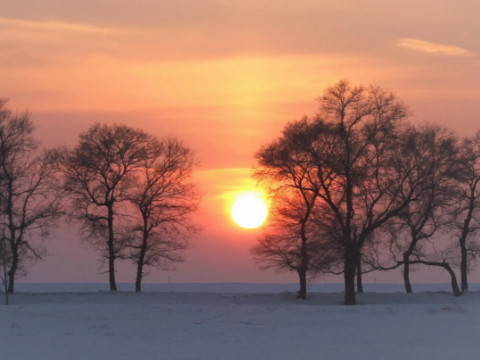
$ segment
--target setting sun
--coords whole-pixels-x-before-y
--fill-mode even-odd
[[[266,202],[260,194],[252,192],[244,193],[237,196],[231,209],[232,220],[240,227],[247,229],[252,229],[260,227],[265,221],[268,215],[268,207]]]

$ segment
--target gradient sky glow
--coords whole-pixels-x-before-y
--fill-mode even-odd
[[[437,0],[407,0],[394,4],[388,1],[258,0],[14,0],[0,4],[0,97],[10,98],[9,106],[16,110],[29,110],[37,124],[39,136],[46,146],[74,144],[78,133],[96,121],[115,122],[140,127],[158,136],[178,135],[195,151],[202,165],[195,177],[204,197],[197,217],[204,230],[192,243],[187,262],[172,273],[152,272],[149,281],[283,281],[294,279],[257,270],[249,253],[257,232],[238,229],[231,224],[225,209],[231,194],[254,187],[250,176],[254,151],[277,135],[286,122],[315,112],[315,99],[325,87],[343,78],[360,83],[375,83],[396,92],[410,108],[413,120],[451,126],[463,135],[480,128],[480,28],[478,0],[445,1]],[[32,268],[28,281],[103,281],[94,252],[78,240],[71,228],[62,225],[49,244],[50,257]],[[133,273],[127,264],[119,267],[119,280],[131,282]],[[414,274],[417,281],[434,280],[433,272]],[[396,274],[376,275],[378,279],[399,280],[400,276]]]

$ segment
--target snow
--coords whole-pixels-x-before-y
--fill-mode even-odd
[[[0,359],[74,360],[79,359],[163,359],[167,360],[206,359],[263,359],[383,359],[452,359],[457,357],[472,358],[480,356],[480,292],[474,291],[457,298],[447,292],[449,286],[441,284],[415,286],[420,292],[410,295],[403,295],[401,285],[367,284],[368,293],[359,296],[360,306],[346,307],[342,305],[341,286],[336,284],[313,285],[315,292],[307,302],[295,299],[295,284],[146,284],[147,293],[139,294],[122,291],[114,295],[104,291],[104,285],[92,284],[19,284],[19,293],[13,296],[11,306],[0,305]],[[129,289],[132,285],[122,284],[121,289]]]

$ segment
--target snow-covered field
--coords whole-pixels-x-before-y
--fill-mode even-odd
[[[367,293],[359,297],[361,305],[354,307],[341,306],[342,296],[339,284],[313,285],[314,294],[306,303],[295,299],[295,284],[146,284],[144,294],[121,292],[113,294],[102,291],[105,285],[85,284],[21,284],[17,295],[12,298],[13,305],[0,306],[0,359],[18,360],[135,359],[223,359],[276,359],[370,359],[472,359],[480,356],[480,292],[473,291],[457,299],[449,293],[446,285],[417,285],[418,294],[406,295],[401,293],[401,285],[367,284]],[[132,286],[123,284],[121,288],[126,289]]]

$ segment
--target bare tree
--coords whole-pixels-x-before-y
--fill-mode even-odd
[[[8,281],[8,267],[10,263],[10,254],[7,243],[5,233],[5,227],[0,227],[0,262],[1,270],[0,275],[2,282],[2,290],[4,294],[4,304],[7,305],[9,304]],[[2,200],[0,197],[0,209],[2,205]],[[0,181],[1,183],[1,178]]]
[[[136,173],[135,179],[129,192],[128,199],[134,208],[133,212],[134,224],[130,226],[127,235],[127,245],[130,250],[128,256],[137,266],[135,287],[136,291],[140,293],[146,266],[153,266],[167,268],[175,263],[183,260],[182,252],[187,248],[189,237],[196,231],[196,227],[191,224],[190,216],[196,208],[196,196],[195,189],[191,181],[191,175],[195,163],[193,153],[178,140],[172,138],[159,141],[152,138],[148,144],[146,157],[142,160],[141,165]]]
[[[2,281],[2,290],[4,294],[4,304],[7,305],[9,304],[8,280],[8,267],[11,262],[10,253],[5,235],[5,230],[3,227],[0,231],[0,264],[1,268],[0,277]]]
[[[460,166],[459,176],[457,178],[457,189],[456,200],[451,208],[452,224],[452,229],[457,239],[460,255],[461,290],[464,291],[468,290],[468,273],[471,266],[471,262],[480,252],[479,245],[476,241],[476,236],[480,228],[480,132],[477,132],[474,136],[464,139],[460,147],[460,152],[458,162]]]
[[[292,271],[297,273],[299,281],[298,298],[305,300],[307,296],[307,281],[321,273],[326,273],[334,266],[340,257],[337,251],[330,244],[320,226],[314,219],[316,196],[305,193],[301,196],[302,190],[298,189],[291,195],[275,193],[275,204],[271,210],[270,219],[265,231],[252,250],[255,259],[263,269],[274,269],[278,271]]]
[[[324,215],[329,218],[335,236],[331,237],[343,251],[343,270],[345,285],[345,304],[356,304],[355,287],[355,279],[362,248],[375,230],[381,227],[390,219],[398,215],[416,195],[419,186],[424,179],[418,177],[412,178],[409,166],[398,155],[398,138],[401,131],[401,124],[406,115],[405,107],[394,96],[376,87],[355,87],[344,81],[326,90],[320,100],[320,110],[317,116],[312,119],[304,119],[289,126],[296,133],[293,137],[296,152],[301,153],[310,169],[306,190],[317,191],[319,199],[328,209]],[[268,168],[277,168],[279,164],[267,158],[261,165]],[[284,135],[273,144],[285,144],[289,140]]]
[[[114,125],[96,124],[80,135],[79,143],[73,150],[64,152],[62,162],[65,180],[64,187],[69,194],[72,201],[71,208],[71,215],[82,223],[85,238],[101,252],[102,259],[106,260],[108,264],[109,283],[111,291],[116,291],[115,264],[116,259],[122,256],[125,249],[124,237],[121,231],[122,215],[128,215],[122,212],[121,204],[126,201],[128,196],[127,191],[131,185],[133,173],[143,166],[147,153],[147,147],[152,138],[146,132],[121,125]]]
[[[278,140],[262,148],[256,155],[259,166],[256,170],[255,175],[259,180],[265,183],[269,182],[274,195],[269,225],[266,231],[252,251],[256,260],[265,269],[287,270],[297,272],[299,279],[299,289],[298,296],[304,300],[307,296],[307,280],[308,276],[312,277],[329,267],[333,261],[331,251],[326,248],[326,238],[329,234],[322,234],[323,217],[317,214],[321,209],[318,203],[320,189],[316,180],[315,169],[311,166],[309,155],[304,148],[305,144],[311,143],[311,138],[305,127],[307,123],[305,119],[299,122],[290,124],[284,129],[282,137]]]
[[[410,264],[420,264],[443,267],[452,277],[452,288],[455,295],[459,294],[456,278],[446,257],[448,251],[442,253],[437,246],[428,247],[430,242],[440,240],[434,236],[445,230],[449,222],[447,214],[448,209],[455,201],[454,180],[458,173],[456,138],[447,130],[435,127],[427,127],[419,128],[411,127],[404,132],[402,145],[399,149],[405,163],[409,162],[413,173],[425,179],[423,185],[416,198],[394,219],[390,233],[394,235],[390,238],[394,241],[392,250],[400,254],[397,264],[402,265],[406,293],[412,293],[412,288],[410,277]]]
[[[38,146],[33,137],[33,123],[27,113],[16,115],[5,109],[3,102],[0,106],[0,198],[1,210],[0,225],[8,247],[8,292],[13,293],[16,279],[20,272],[26,272],[26,266],[29,261],[42,258],[43,248],[34,242],[35,238],[47,236],[49,228],[61,214],[60,205],[60,197],[55,196],[56,163],[52,152],[47,152],[36,156]]]

